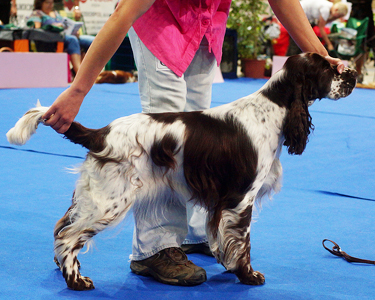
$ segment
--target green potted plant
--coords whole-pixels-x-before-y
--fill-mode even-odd
[[[262,46],[262,39],[263,25],[262,18],[267,12],[268,5],[261,0],[233,0],[232,2],[227,25],[228,28],[233,29],[237,31],[237,40],[238,54],[241,61],[242,68],[246,77],[263,77],[264,72],[265,60],[258,60],[258,56],[261,54]],[[260,68],[258,74],[250,74]],[[252,64],[260,65],[258,66],[252,66]],[[251,67],[246,65],[251,64]]]

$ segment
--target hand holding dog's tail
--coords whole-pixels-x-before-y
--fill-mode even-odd
[[[49,107],[42,107],[40,104],[39,99],[35,108],[31,109],[25,113],[23,117],[18,121],[12,129],[10,129],[6,135],[9,143],[17,145],[24,145],[36,131],[39,124],[43,122],[42,116],[46,113]]]
[[[38,100],[37,106],[34,108],[27,111],[24,115],[6,135],[9,143],[17,145],[24,145],[36,131],[39,123],[43,123],[44,125],[49,126],[48,121],[44,119],[46,113],[49,109],[49,107],[42,107]],[[107,126],[101,129],[90,129],[83,126],[79,123],[73,121],[68,130],[63,135],[72,142],[76,144],[79,144],[88,149],[97,152],[102,151],[105,147],[105,138],[109,131],[109,127]]]

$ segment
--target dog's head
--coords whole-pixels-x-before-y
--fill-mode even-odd
[[[340,75],[337,70],[337,66],[332,65],[322,56],[316,53],[305,53],[289,57],[283,68],[285,79],[300,89],[300,96],[301,100],[309,102],[313,101],[317,99],[327,98],[335,100],[348,96],[353,90],[356,84],[357,73],[354,69],[345,68],[343,72]]]
[[[313,128],[308,108],[316,99],[328,98],[335,100],[350,95],[356,84],[357,71],[347,68],[339,75],[337,67],[332,65],[321,55],[314,53],[306,53],[298,55],[292,56],[287,60],[282,69],[275,76],[270,79],[270,82],[262,92],[267,97],[272,101],[283,107],[287,108],[288,112],[284,122],[283,131],[285,140],[284,144],[288,147],[289,154],[302,154],[306,146],[308,140],[308,136]]]

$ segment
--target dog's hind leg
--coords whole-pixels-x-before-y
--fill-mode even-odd
[[[95,288],[90,278],[82,276],[79,271],[79,264],[77,256],[80,251],[88,241],[98,233],[103,230],[108,226],[116,224],[123,219],[130,206],[124,197],[124,201],[117,201],[113,199],[103,199],[102,203],[104,203],[108,206],[95,207],[95,202],[86,195],[81,197],[76,194],[72,205],[64,216],[56,224],[54,232],[55,241],[54,243],[55,255],[68,287],[74,290],[89,290]]]
[[[54,257],[54,261],[59,269],[60,269],[61,265],[60,267],[60,262],[58,260],[56,256]],[[80,267],[80,263],[77,259],[77,263],[79,269]],[[63,219],[65,218],[63,218],[59,221],[58,225],[60,222],[63,223]],[[73,193],[72,201],[74,201],[74,194],[76,193]],[[56,227],[55,230],[56,232],[57,225],[56,223]],[[64,226],[63,224],[62,226]]]
[[[78,253],[82,249],[84,245],[95,233],[93,229],[84,231],[75,229],[75,220],[71,219],[70,213],[74,208],[74,203],[66,214],[57,223],[55,227],[54,234],[55,240],[54,244],[55,256],[55,261],[62,272],[68,287],[74,290],[89,290],[95,288],[90,278],[81,276],[79,269],[79,263],[77,257]]]
[[[222,263],[226,269],[236,274],[236,275],[242,283],[252,285],[259,285],[263,284],[265,280],[263,274],[253,270],[250,261],[250,227],[253,205],[248,202],[250,201],[242,200],[234,209],[224,209],[221,214],[221,218],[217,228],[215,228],[211,222],[213,216],[209,214],[207,230],[211,249],[218,262]]]

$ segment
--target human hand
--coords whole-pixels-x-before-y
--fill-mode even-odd
[[[85,96],[82,93],[75,91],[70,87],[61,94],[55,101],[49,109],[43,116],[44,124],[50,126],[59,133],[64,133],[68,130],[74,119],[78,113],[81,105]]]
[[[337,67],[337,71],[341,74],[344,70],[345,66],[343,62],[338,58],[334,58],[328,55],[324,57],[327,58],[325,59],[333,65],[336,65]]]

